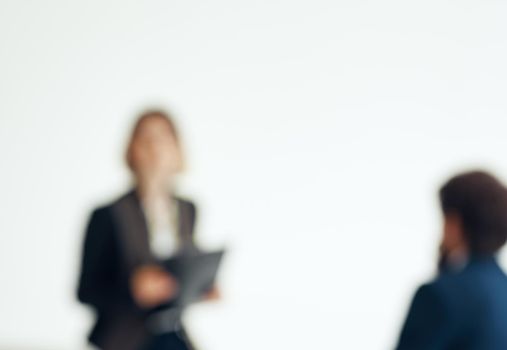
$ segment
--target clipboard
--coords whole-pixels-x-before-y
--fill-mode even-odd
[[[216,277],[222,260],[225,253],[224,249],[210,252],[196,252],[191,254],[181,255],[162,261],[162,265],[169,273],[175,277],[178,282],[178,291],[176,296],[170,303],[177,307],[184,307],[197,301],[201,300],[205,293],[209,291],[214,286]]]

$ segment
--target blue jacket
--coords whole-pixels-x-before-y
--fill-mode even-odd
[[[507,350],[507,277],[493,257],[471,258],[467,265],[461,271],[449,271],[441,273],[433,282],[426,284],[419,288],[414,297],[398,343],[397,350]]]

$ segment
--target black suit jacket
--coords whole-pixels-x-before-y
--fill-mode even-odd
[[[88,339],[103,350],[136,350],[147,340],[148,334],[145,324],[147,311],[137,307],[130,292],[129,281],[131,274],[136,267],[149,263],[158,263],[157,259],[152,255],[149,248],[147,224],[136,191],[131,191],[114,202],[93,211],[86,230],[77,295],[80,301],[91,306],[96,311],[97,319]],[[175,197],[178,209],[179,233],[183,252],[195,249],[193,241],[194,226],[196,219],[196,208],[192,202]]]

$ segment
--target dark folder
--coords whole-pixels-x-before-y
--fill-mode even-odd
[[[220,264],[224,254],[224,250],[210,252],[199,252],[188,255],[177,256],[164,261],[163,266],[175,277],[178,282],[179,286],[177,295],[171,303],[175,306],[183,307],[199,300],[213,287]]]

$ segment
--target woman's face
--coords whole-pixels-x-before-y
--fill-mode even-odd
[[[132,142],[130,150],[131,164],[135,174],[139,177],[148,178],[156,177],[162,179],[167,178],[181,171],[182,165],[182,154],[174,134],[166,120],[159,117],[152,117],[146,119],[139,125]]]

